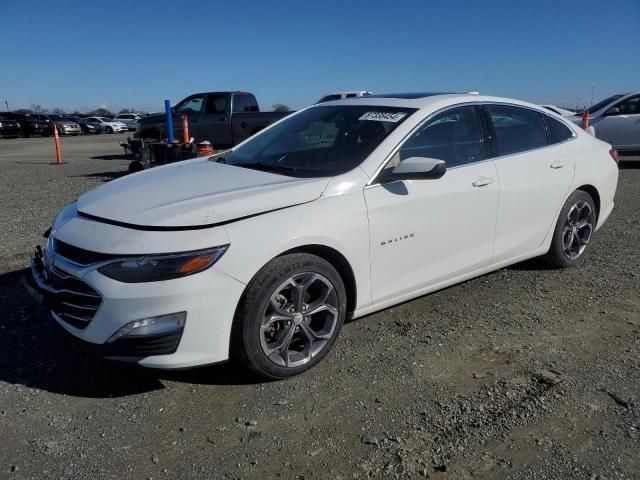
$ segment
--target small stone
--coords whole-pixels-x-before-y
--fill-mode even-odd
[[[157,455],[153,455],[152,458],[152,462],[157,464],[158,462],[159,464],[159,457]]]
[[[312,457],[315,457],[321,453],[323,449],[320,446],[320,448],[310,451],[307,452],[308,455]]]
[[[10,470],[13,474],[13,472],[17,472],[19,469],[17,465],[12,465],[10,468]]]
[[[554,371],[548,370],[542,370],[534,374],[534,377],[541,383],[552,386],[557,384],[561,382],[562,380],[559,373]]]
[[[473,373],[473,378],[476,379],[481,379],[487,377],[487,374],[485,373]]]
[[[378,446],[379,444],[379,440],[376,436],[370,435],[364,435],[361,439],[362,443],[370,445],[374,445]]]

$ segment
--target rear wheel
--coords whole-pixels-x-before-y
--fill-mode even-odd
[[[551,246],[544,260],[551,266],[564,268],[576,265],[583,257],[590,243],[592,234],[596,226],[597,216],[594,202],[589,194],[578,189],[569,197],[561,211],[554,231]]]
[[[231,349],[232,357],[260,376],[273,379],[283,379],[308,370],[323,359],[337,339],[346,315],[346,293],[341,277],[332,265],[317,256],[301,253],[278,257],[265,266],[249,284],[236,313],[232,332]]]

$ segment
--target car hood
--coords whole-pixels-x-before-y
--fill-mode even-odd
[[[304,179],[290,177],[212,162],[205,159],[195,159],[145,171],[110,182],[81,196],[78,201],[77,207],[80,214],[118,225],[154,230],[200,228],[219,224],[315,200],[322,194],[328,182],[327,178]]]

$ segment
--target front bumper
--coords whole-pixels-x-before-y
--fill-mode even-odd
[[[78,135],[82,132],[81,131],[80,127],[68,127],[64,126],[66,127],[58,127],[59,133],[61,133],[67,135]]]
[[[33,296],[48,306],[52,317],[69,333],[86,344],[90,351],[108,358],[138,363],[143,366],[155,368],[185,368],[220,362],[228,359],[231,327],[236,306],[244,289],[244,284],[212,268],[191,276],[164,282],[129,284],[119,282],[102,275],[93,267],[79,266],[53,253],[39,256],[37,252],[31,260],[31,273],[22,281]],[[183,331],[144,337],[122,337],[108,344],[108,339],[123,326],[134,320],[164,315],[179,311],[187,312],[186,322]],[[61,303],[70,303],[68,290],[74,290],[64,285],[56,284],[51,272],[69,275],[73,282],[83,283],[100,296],[100,304],[86,323],[75,323],[69,320],[67,307]]]
[[[12,126],[6,126],[0,127],[0,136],[9,137],[16,137],[20,136],[21,132],[21,130],[19,126],[14,126],[10,125]]]

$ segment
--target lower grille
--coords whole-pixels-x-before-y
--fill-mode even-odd
[[[84,282],[53,267],[49,267],[40,272],[32,270],[33,276],[38,275],[37,282],[43,291],[47,304],[51,310],[58,318],[79,330],[86,328],[95,315],[102,302],[101,295]]]

